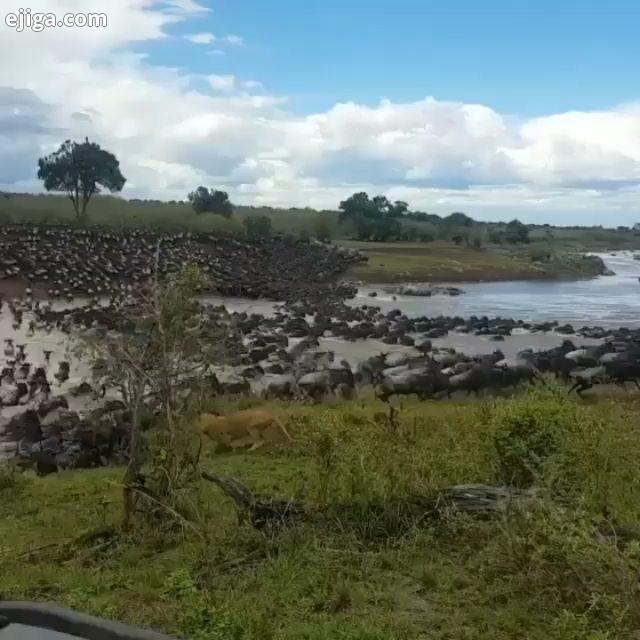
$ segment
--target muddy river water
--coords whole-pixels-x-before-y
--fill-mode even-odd
[[[587,280],[554,282],[546,281],[521,282],[472,283],[459,285],[467,292],[458,297],[440,296],[427,297],[393,296],[384,292],[381,286],[364,286],[349,304],[355,305],[370,304],[378,305],[385,311],[397,308],[409,316],[421,316],[456,315],[466,317],[473,315],[501,316],[533,321],[552,320],[572,323],[577,328],[584,325],[621,326],[635,327],[640,325],[640,261],[636,261],[628,251],[615,254],[602,254],[605,263],[617,274]],[[565,337],[554,333],[536,334],[517,330],[503,342],[495,343],[487,337],[453,333],[433,342],[437,346],[451,346],[470,354],[490,352],[499,348],[509,356],[526,347],[545,349],[559,344]],[[0,341],[10,336],[17,343],[26,343],[30,362],[42,364],[44,348],[53,351],[51,362],[52,368],[62,359],[75,360],[71,357],[68,337],[55,331],[48,335],[26,336],[26,323],[16,332],[12,327],[12,319],[6,308],[0,316]],[[402,350],[408,347],[386,345],[373,340],[350,343],[332,338],[324,338],[321,346],[354,363],[375,353]],[[277,305],[272,302],[210,296],[204,300],[214,304],[224,304],[231,310],[241,310],[269,315],[274,313]],[[71,375],[77,379],[85,374],[85,369],[80,363],[74,362]],[[368,295],[374,290],[378,293],[374,299]],[[579,343],[594,342],[579,337]],[[5,358],[0,349],[0,363]]]

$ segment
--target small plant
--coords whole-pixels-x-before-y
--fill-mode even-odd
[[[0,493],[15,490],[19,484],[18,472],[15,465],[8,463],[4,464],[0,463]]]
[[[330,243],[332,238],[332,232],[330,227],[327,221],[320,214],[315,221],[314,226],[314,232],[315,238],[321,242],[326,243]]]
[[[244,219],[244,224],[246,228],[247,238],[252,241],[256,241],[269,238],[272,234],[272,223],[271,218],[264,216],[250,216]]]
[[[499,479],[504,483],[523,488],[532,486],[536,481],[545,479],[545,475],[550,469],[550,464],[563,448],[569,434],[578,428],[576,410],[575,406],[557,393],[549,392],[533,392],[527,395],[500,406],[495,415],[497,431],[495,437],[495,446],[497,457]]]
[[[321,504],[325,504],[329,501],[331,485],[335,477],[337,463],[336,442],[330,433],[326,432],[320,435],[316,444],[315,457],[317,471],[318,493],[318,499]]]
[[[179,631],[183,636],[197,640],[227,640],[246,637],[226,610],[215,606],[210,600],[207,593],[199,588],[188,569],[182,568],[174,571],[167,578],[164,585],[163,594],[170,602],[178,601],[180,605],[177,623]]]
[[[235,338],[222,324],[220,317],[205,310],[196,298],[207,282],[196,265],[186,265],[180,273],[170,275],[161,280],[158,265],[162,245],[158,242],[155,278],[148,295],[141,295],[132,317],[128,318],[129,329],[115,338],[97,341],[89,337],[83,347],[105,364],[101,369],[109,386],[117,388],[132,417],[127,469],[123,480],[124,528],[129,528],[136,513],[151,516],[155,527],[161,519],[191,527],[187,517],[193,510],[193,501],[184,499],[190,494],[187,490],[200,476],[198,465],[200,449],[188,422],[189,411],[198,409],[203,397],[209,393],[207,373],[211,364],[233,348]],[[154,399],[150,431],[143,433],[144,419],[148,397]]]

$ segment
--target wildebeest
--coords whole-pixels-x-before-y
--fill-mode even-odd
[[[440,366],[433,359],[420,365],[413,366],[409,364],[384,370],[382,380],[375,388],[376,397],[386,402],[392,395],[408,395],[415,394],[422,399],[434,398],[437,393],[448,391],[450,384],[450,379],[442,373]]]

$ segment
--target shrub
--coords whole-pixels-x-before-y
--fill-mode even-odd
[[[545,263],[550,261],[552,257],[551,252],[543,248],[533,248],[529,253],[530,260],[533,262],[541,262]]]
[[[623,549],[618,547],[613,539],[607,541],[589,515],[556,506],[552,503],[541,502],[533,511],[512,513],[498,530],[493,529],[479,553],[479,570],[489,582],[494,584],[503,597],[515,590],[528,594],[531,610],[555,611],[556,618],[552,621],[553,631],[548,637],[573,639],[630,637],[624,632],[638,627],[640,620],[637,577],[640,568],[637,543]]]
[[[316,239],[322,242],[327,243],[331,242],[332,236],[331,229],[327,221],[320,216],[319,216],[315,222],[314,227],[314,234]]]
[[[272,232],[272,223],[270,218],[266,216],[249,216],[244,221],[247,231],[247,235],[248,239],[253,241],[267,238],[271,236]]]
[[[0,464],[0,492],[11,490],[16,488],[17,484],[17,474],[15,466],[7,464]]]
[[[558,457],[566,448],[566,442],[569,434],[577,429],[578,425],[576,406],[561,395],[562,391],[533,392],[523,397],[499,406],[495,415],[496,429],[495,442],[499,479],[505,483],[520,487],[528,487],[540,480],[549,481],[553,463],[558,463]]]

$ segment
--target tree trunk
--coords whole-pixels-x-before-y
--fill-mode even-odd
[[[508,487],[469,484],[447,487],[430,496],[411,496],[395,503],[370,504],[371,513],[381,517],[385,512],[402,515],[402,519],[408,523],[441,518],[454,513],[464,513],[481,517],[486,517],[506,512],[513,507],[525,507],[534,501],[536,494],[535,490],[524,490]],[[280,526],[303,520],[309,522],[330,524],[335,521],[336,512],[330,514],[320,508],[284,498],[257,495],[237,479],[203,471],[201,475],[205,479],[215,484],[235,503],[240,524],[247,521],[258,530],[270,526]],[[343,515],[348,520],[351,509],[349,505],[341,505]]]
[[[131,391],[132,401],[132,424],[129,447],[129,459],[123,482],[123,529],[126,531],[130,529],[132,520],[136,507],[136,493],[133,486],[139,481],[142,464],[140,445],[140,407],[142,395],[140,391],[140,385],[137,383]]]
[[[79,224],[84,225],[87,221],[87,209],[89,201],[89,197],[84,197],[82,203],[81,207],[79,207],[79,211],[77,211],[77,216]]]

